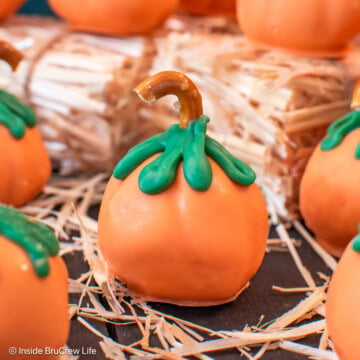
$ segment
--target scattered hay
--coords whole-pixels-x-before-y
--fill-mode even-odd
[[[230,349],[235,349],[247,359],[256,359],[265,358],[268,351],[278,349],[307,356],[311,359],[334,360],[338,358],[330,348],[324,315],[324,305],[329,278],[324,275],[319,276],[323,282],[319,287],[304,265],[297,250],[300,242],[291,238],[286,227],[281,224],[276,227],[278,238],[268,239],[268,251],[288,251],[307,286],[290,288],[284,288],[274,285],[273,290],[283,294],[291,292],[305,295],[303,299],[294,307],[269,323],[261,325],[264,315],[256,325],[230,331],[214,330],[157,310],[140,299],[132,297],[124,285],[108,276],[108,269],[97,246],[97,223],[91,215],[96,216],[96,210],[103,193],[107,174],[98,174],[88,178],[61,178],[53,177],[40,196],[21,210],[26,213],[35,217],[53,228],[61,241],[61,255],[81,251],[90,269],[77,278],[69,280],[69,293],[78,295],[78,302],[69,306],[69,318],[75,318],[85,329],[98,337],[99,345],[107,359],[163,359],[180,360],[191,356],[201,360],[209,360],[214,352]],[[126,332],[128,327],[137,327],[139,336],[135,343],[126,345],[114,340],[93,325],[98,322],[113,324]],[[336,262],[316,244],[311,236],[299,222],[295,222],[294,226],[304,238],[314,249],[327,266],[334,270]],[[321,334],[318,347],[312,347],[296,341],[314,334]]]

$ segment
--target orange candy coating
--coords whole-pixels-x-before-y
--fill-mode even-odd
[[[236,0],[196,0],[198,1],[190,0],[180,0],[180,9],[188,13],[198,15],[235,15],[236,11]]]
[[[142,168],[155,157],[151,157],[122,181],[112,177],[107,186],[99,214],[99,245],[104,256],[108,261],[111,271],[127,284],[134,293],[148,300],[154,300],[190,306],[205,306],[219,304],[233,300],[242,290],[260,266],[264,255],[268,230],[267,210],[263,196],[257,185],[240,186],[231,181],[218,165],[209,158],[213,171],[213,182],[208,191],[198,192],[192,189],[185,180],[180,165],[174,183],[165,192],[155,195],[147,195],[138,189],[138,176]]]
[[[50,176],[51,170],[51,165],[50,160],[37,127],[27,128],[24,137],[20,139],[16,139],[12,136],[7,128],[0,124],[0,196],[0,202],[9,205],[20,207],[30,200],[39,193]]]
[[[49,4],[56,13],[67,20],[73,29],[91,31],[108,34],[123,35],[146,34],[150,32],[156,28],[174,11],[178,4],[178,0],[154,0],[150,1],[144,0],[83,0],[79,3],[73,0],[49,0]]]
[[[336,268],[329,287],[326,306],[326,318],[330,336],[336,351],[341,360],[356,360],[360,359],[360,348],[359,344],[360,324],[360,315],[359,311],[360,295],[360,288],[359,284],[360,274],[360,254],[352,249],[352,243],[347,247]]]
[[[1,0],[0,3],[0,19],[4,19],[16,12],[25,1],[26,0]]]
[[[237,14],[239,23],[245,35],[255,42],[268,46],[282,48],[303,55],[325,56],[330,55],[342,55],[348,41],[360,31],[360,0],[245,0],[237,0]]]
[[[32,349],[37,347],[42,348],[49,347],[55,349],[62,347],[66,344],[69,331],[68,298],[67,283],[67,271],[63,260],[58,256],[49,258],[50,272],[48,276],[44,278],[38,277],[35,271],[27,253],[21,247],[5,238],[0,236],[0,324],[0,359],[24,360],[24,355],[15,355],[9,356],[9,347]],[[49,360],[58,358],[53,356],[43,356],[28,355],[33,359]]]
[[[300,191],[300,208],[307,226],[315,233],[317,241],[329,252],[336,256],[340,256],[349,242],[357,233],[357,228],[360,221],[360,160],[356,159],[354,153],[360,139],[360,129],[356,129],[346,136],[339,146],[329,151],[322,151],[319,144],[312,155],[308,163],[301,182]]]

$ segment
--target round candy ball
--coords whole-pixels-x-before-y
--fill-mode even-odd
[[[360,359],[359,335],[360,333],[360,315],[358,311],[358,306],[360,302],[360,288],[359,284],[360,272],[360,237],[355,241],[348,245],[336,268],[329,287],[326,306],[326,318],[330,336],[336,350],[341,360],[356,360]]]
[[[340,256],[349,242],[357,233],[357,228],[360,221],[360,161],[354,154],[360,140],[360,129],[356,129],[345,136],[341,143],[330,151],[322,151],[320,143],[316,148],[309,161],[302,179],[300,189],[300,208],[307,226],[315,233],[316,239],[327,251],[335,256]]]
[[[45,277],[39,277],[35,271],[27,253],[17,244],[0,235],[0,319],[0,359],[24,360],[25,356],[19,353],[18,349],[39,349],[42,354],[26,355],[32,359],[39,359],[43,360],[58,359],[58,355],[46,354],[46,348],[56,350],[66,345],[69,332],[68,297],[67,282],[67,271],[63,261],[59,256],[49,257],[50,273]],[[18,353],[9,355],[10,348],[16,348]]]
[[[155,157],[151,157],[136,169],[124,181],[112,177],[108,183],[102,203],[99,218],[99,246],[112,271],[119,279],[124,281],[133,292],[145,299],[189,306],[209,306],[228,302],[236,298],[259,268],[265,252],[268,229],[267,211],[263,196],[257,185],[243,186],[234,183],[214,161],[210,159],[214,179],[209,189],[203,192],[196,191],[190,187],[183,175],[182,165],[180,165],[174,182],[168,189],[161,193],[154,195],[143,193],[138,187],[138,179],[141,169]]]

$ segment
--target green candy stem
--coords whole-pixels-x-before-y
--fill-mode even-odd
[[[115,167],[113,174],[116,179],[124,179],[147,159],[156,154],[160,154],[141,170],[138,180],[140,191],[149,194],[158,194],[169,188],[174,181],[180,162],[183,161],[183,174],[190,187],[197,191],[207,191],[212,184],[212,170],[208,157],[212,158],[223,170],[232,181],[244,186],[254,183],[256,176],[253,170],[247,165],[233,156],[219,143],[206,135],[207,124],[209,120],[206,116],[201,115],[202,109],[201,96],[193,83],[185,75],[174,72],[165,72],[154,75],[138,86],[136,90],[143,100],[151,102],[165,95],[174,94],[180,98],[181,110],[181,123],[173,125],[166,131],[152,137],[131,149]]]
[[[4,90],[0,90],[0,124],[4,125],[10,132],[14,138],[19,139],[25,135],[26,127],[31,127],[35,126],[36,122],[36,118],[34,112],[28,107],[22,103],[14,96]]]
[[[9,240],[17,244],[26,251],[34,267],[35,271],[39,277],[45,277],[49,274],[50,270],[48,259],[51,256],[57,256],[59,249],[59,244],[52,230],[45,225],[31,218],[24,215],[18,211],[10,207],[0,205],[0,234]]]
[[[327,133],[327,137],[322,141],[320,146],[322,151],[329,151],[335,148],[340,145],[344,138],[355,129],[360,128],[360,111],[355,110],[349,113],[343,117],[339,119],[329,126]],[[360,142],[355,150],[354,154],[356,159],[360,159]]]

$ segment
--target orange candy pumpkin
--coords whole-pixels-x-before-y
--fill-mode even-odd
[[[83,0],[79,3],[73,0],[49,0],[49,4],[57,14],[67,20],[73,29],[98,32],[108,34],[123,35],[146,34],[150,32],[156,28],[174,11],[178,4],[178,0],[155,0],[151,1],[143,0]]]
[[[303,55],[323,56],[332,55],[342,55],[348,43],[360,30],[360,0],[265,0],[237,0],[237,6],[238,20],[245,35],[253,41],[262,45],[281,48]]]
[[[1,0],[0,3],[0,20],[4,19],[15,13],[25,1],[26,0]]]
[[[300,190],[300,207],[307,226],[315,233],[317,241],[330,253],[336,256],[341,256],[350,239],[357,233],[357,225],[360,221],[360,160],[356,159],[354,155],[354,151],[360,140],[360,129],[357,129],[347,136],[340,146],[328,152],[322,151],[319,145],[315,150],[308,163],[302,179]]]
[[[340,256],[349,242],[357,233],[357,227],[360,220],[360,112],[356,110],[336,121],[329,127],[327,137],[317,146],[308,163],[301,182],[300,191],[300,208],[307,226],[315,233],[317,241],[330,253],[336,256]]]
[[[125,282],[134,293],[146,299],[191,306],[205,306],[219,304],[233,300],[244,288],[260,266],[264,255],[268,230],[266,205],[259,188],[253,183],[255,175],[249,167],[228,153],[219,143],[205,136],[207,118],[202,116],[201,97],[191,80],[179,73],[165,72],[153,76],[138,86],[136,90],[142,99],[150,102],[170,93],[178,96],[181,106],[180,126],[175,124],[165,132],[155,136],[133,148],[118,164],[106,188],[99,215],[99,245],[112,273]]]
[[[18,207],[23,205],[39,193],[51,174],[51,163],[39,132],[35,126],[36,120],[35,116],[31,109],[22,104],[12,95],[0,89],[0,197],[0,202],[10,205]],[[6,44],[0,42],[0,56],[15,67],[20,60],[20,55]]]
[[[180,0],[180,8],[181,10],[190,14],[201,15],[236,15],[236,0],[200,0],[196,1],[192,0]]]
[[[0,206],[0,319],[0,359],[7,359],[22,360],[28,357],[34,359],[58,359],[58,356],[45,355],[45,348],[58,349],[66,344],[69,332],[69,326],[67,280],[67,271],[63,260],[56,254],[58,250],[58,243],[52,231],[43,224],[37,223],[11,208]],[[39,348],[44,352],[40,355],[26,355],[19,353],[19,348],[26,349]],[[9,355],[9,348],[17,349],[17,354]]]
[[[14,139],[6,127],[0,126],[0,172],[2,175],[0,178],[0,202],[17,207],[22,206],[38,194],[42,189],[49,177],[51,172],[51,166],[50,161],[39,132],[37,128],[28,128],[21,139]]]
[[[341,360],[356,360],[360,359],[359,335],[360,333],[360,315],[359,311],[360,295],[359,276],[360,278],[360,235],[358,235],[347,247],[336,268],[329,287],[326,306],[326,318],[330,336],[336,351]]]

